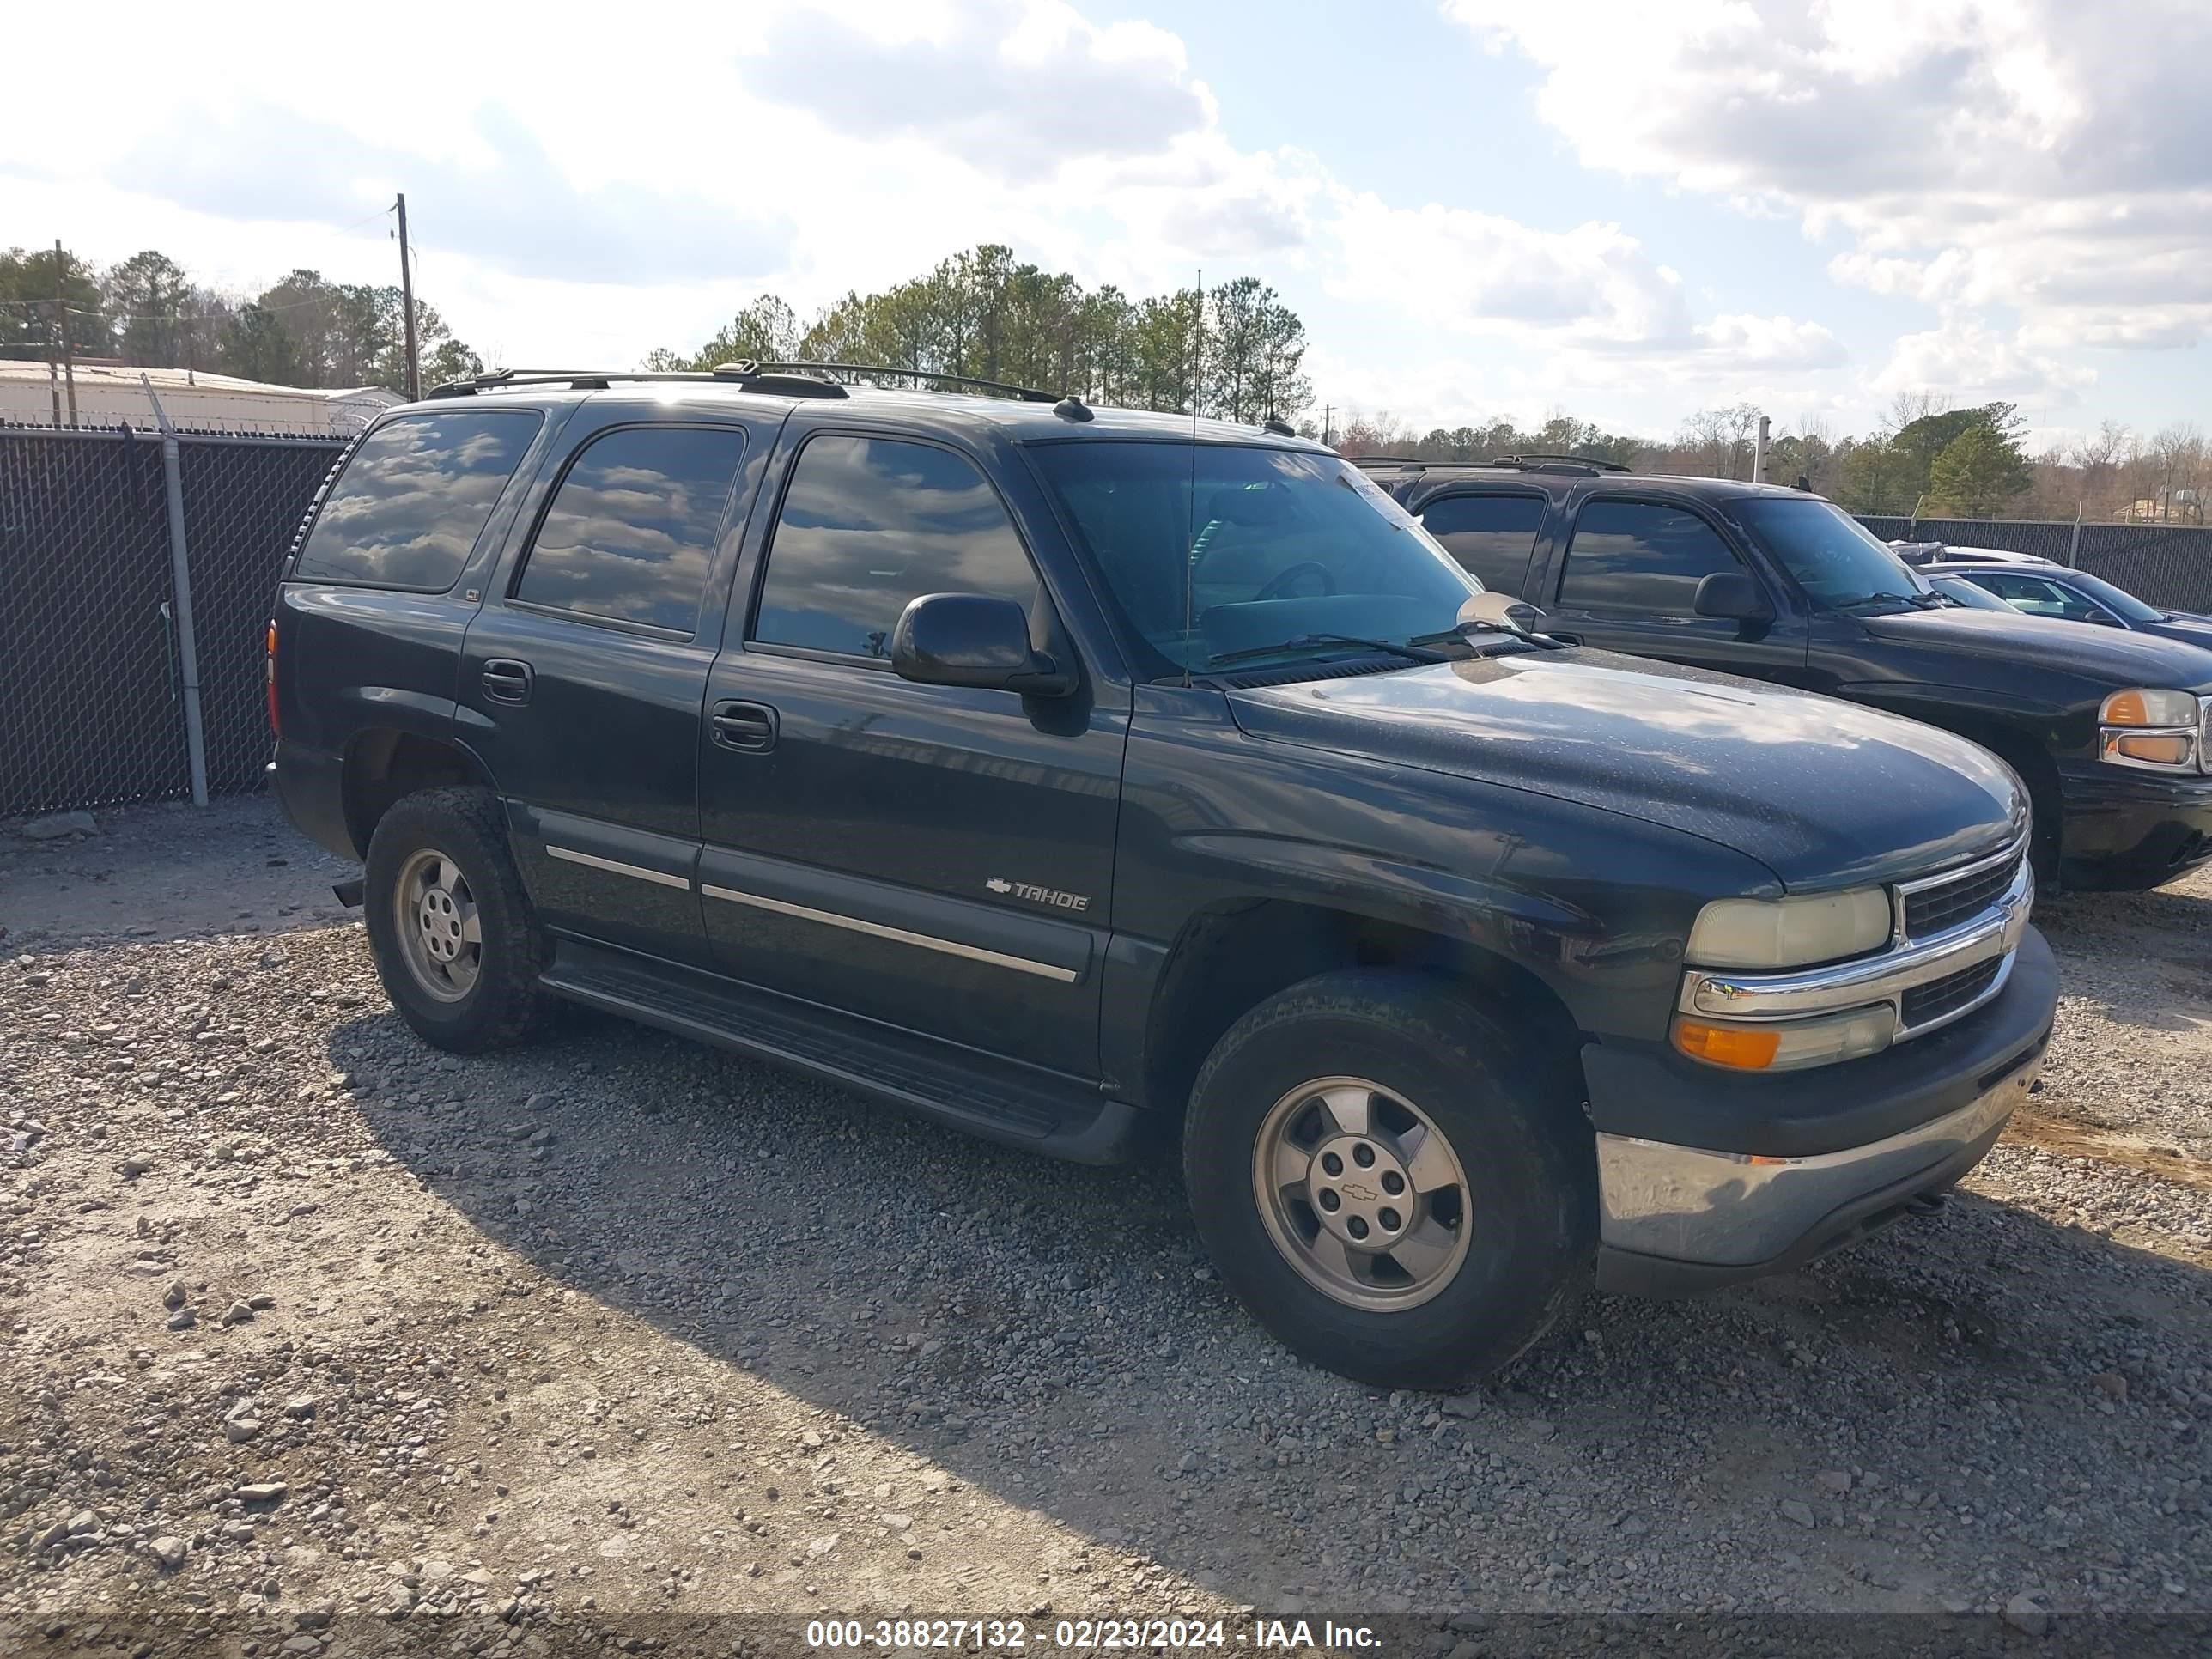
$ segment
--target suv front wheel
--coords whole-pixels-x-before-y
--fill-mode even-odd
[[[1284,1345],[1320,1366],[1380,1387],[1461,1387],[1511,1362],[1564,1316],[1589,1282],[1596,1237],[1592,1139],[1561,1066],[1540,1064],[1453,988],[1417,974],[1366,969],[1326,975],[1291,988],[1246,1014],[1221,1040],[1198,1076],[1185,1140],[1185,1175],[1197,1224],[1225,1282]]]
[[[496,797],[487,789],[451,786],[404,797],[383,815],[372,836],[365,870],[364,917],[380,977],[394,1006],[410,1027],[433,1045],[456,1053],[477,1052],[514,1042],[538,1024],[547,998],[536,981],[544,962],[543,940],[507,844],[503,817]]]

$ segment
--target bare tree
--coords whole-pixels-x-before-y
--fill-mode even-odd
[[[2164,519],[2198,517],[2197,511],[2177,512],[2177,508],[2196,509],[2200,497],[2196,487],[2206,465],[2206,445],[2203,433],[2191,422],[2179,422],[2160,429],[2149,439],[2148,457],[2156,469],[2158,516]]]
[[[2112,507],[2119,468],[2136,445],[2136,438],[2127,425],[2106,418],[2094,435],[2075,441],[2065,457],[2079,470],[2078,507],[2085,516],[2101,517]]]
[[[1893,394],[1881,424],[1888,433],[1899,432],[1917,421],[1948,411],[1952,403],[1948,396],[1923,388],[1911,391],[1900,391]]]
[[[1708,476],[1734,478],[1748,469],[1752,439],[1761,412],[1749,403],[1697,411],[1686,418],[1681,429],[1685,445],[1697,451],[1708,469]]]

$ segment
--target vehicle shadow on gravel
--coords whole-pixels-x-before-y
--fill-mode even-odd
[[[2212,899],[2201,891],[2202,882],[2193,882],[2146,893],[2074,893],[2038,902],[2033,921],[2045,933],[2059,958],[2063,995],[2084,999],[2117,1023],[2150,1030],[2188,1032],[2212,1020]]]
[[[2212,1274],[1985,1198],[1966,1196],[1798,1275],[1679,1304],[1597,1298],[1497,1384],[1458,1399],[1385,1396],[1290,1359],[1253,1324],[1207,1271],[1170,1162],[1109,1170],[1068,1165],[967,1139],[807,1080],[610,1019],[580,1018],[538,1048],[465,1060],[431,1054],[387,1013],[340,1025],[327,1048],[380,1145],[483,1234],[568,1288],[813,1406],[838,1413],[968,1482],[1250,1600],[1334,1584],[1488,1587],[1488,1599],[1554,1579],[1483,1517],[1528,1510],[1559,1540],[1550,1558],[1601,1604],[1626,1591],[1601,1563],[1750,1527],[1770,1547],[1917,1606],[1935,1593],[1905,1541],[1772,1528],[1778,1504],[1844,1517],[1825,1471],[1857,1469],[1946,1502],[1986,1499],[1966,1469],[1996,1435],[2012,1462],[2063,1443],[2070,1481],[2122,1495],[2148,1478],[2140,1442],[2084,1413],[2124,1414],[2212,1368]],[[2158,1455],[2201,1465],[2196,1424]],[[2137,1407],[2099,1393],[2118,1377],[2134,1373]]]

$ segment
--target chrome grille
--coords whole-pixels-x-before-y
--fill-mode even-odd
[[[2026,851],[2024,844],[2008,855],[1967,869],[1950,878],[1939,878],[1901,890],[1903,933],[1907,939],[1926,939],[1975,917],[1993,905],[2016,880]]]
[[[2200,698],[2201,720],[2198,748],[2198,762],[2200,770],[2212,774],[2212,696]]]
[[[1901,1024],[1912,1030],[1966,1008],[1990,988],[2010,958],[1995,957],[1907,990],[1901,998]]]

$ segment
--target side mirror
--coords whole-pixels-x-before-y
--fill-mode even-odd
[[[1001,690],[1042,696],[1061,696],[1074,690],[1074,675],[1061,669],[1050,655],[1031,648],[1027,611],[1013,599],[996,596],[939,593],[919,596],[908,604],[892,630],[890,660],[896,674],[917,684]]]
[[[2110,612],[2099,608],[2094,611],[2084,619],[2092,624],[2113,627],[2121,626],[2120,618]]]
[[[1698,616],[1744,622],[1762,621],[1771,618],[1773,611],[1755,580],[1747,573],[1734,571],[1711,573],[1700,580],[1694,596],[1692,611]]]

